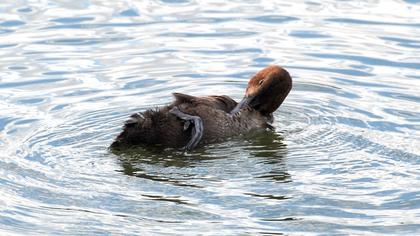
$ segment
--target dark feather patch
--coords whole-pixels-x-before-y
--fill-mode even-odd
[[[188,103],[192,103],[197,97],[181,93],[172,93],[173,97],[174,95],[175,100],[175,104]]]

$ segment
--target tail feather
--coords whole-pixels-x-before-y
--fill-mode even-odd
[[[142,143],[155,143],[158,133],[158,129],[159,123],[162,118],[162,112],[156,109],[152,109],[141,113],[135,113],[131,115],[129,119],[124,122],[123,130],[117,137],[110,147],[113,149],[119,149],[130,146]]]

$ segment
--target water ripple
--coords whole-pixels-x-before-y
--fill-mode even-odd
[[[72,24],[84,22],[91,21],[95,20],[94,19],[94,17],[66,17],[62,18],[58,18],[50,20],[51,22],[55,22],[65,24]]]
[[[299,18],[287,16],[277,15],[264,15],[266,16],[261,16],[249,18],[247,19],[254,21],[266,23],[275,24],[287,22],[291,21],[295,21],[299,20]]]
[[[18,26],[25,25],[25,22],[17,20],[10,20],[8,21],[4,21],[0,23],[0,27],[14,27]]]
[[[127,37],[114,37],[112,38],[77,38],[71,39],[73,38],[59,39],[49,39],[49,40],[34,42],[38,44],[55,45],[71,45],[88,46],[94,44],[99,44],[108,42],[123,41],[129,40],[133,38]]]
[[[355,235],[368,234],[416,235],[419,230],[420,118],[419,75],[419,24],[414,17],[420,9],[416,1],[340,1],[277,3],[265,0],[220,2],[174,1],[96,1],[79,0],[47,2],[2,2],[2,18],[0,22],[0,212],[0,233],[5,235],[26,234],[52,235],[131,234],[135,235],[178,234],[258,235],[301,234]],[[123,122],[130,114],[166,104],[172,100],[171,92],[183,92],[195,95],[226,94],[237,100],[242,98],[249,77],[268,64],[278,64],[287,68],[294,78],[294,88],[282,106],[274,113],[276,130],[245,135],[202,147],[187,153],[172,148],[138,147],[127,152],[113,153],[107,148],[120,131]]]
[[[328,54],[310,53],[306,55],[313,56],[318,58],[335,59],[333,60],[340,59],[355,61],[360,62],[360,64],[366,65],[383,66],[405,68],[416,69],[420,69],[420,63],[400,62],[396,62],[384,59],[371,57],[361,56],[352,55],[336,54]]]
[[[364,20],[348,18],[326,18],[328,19],[324,19],[327,21],[339,23],[355,24],[366,25],[377,25],[396,26],[415,27],[420,27],[420,23],[406,23],[392,22],[374,21],[368,20]]]

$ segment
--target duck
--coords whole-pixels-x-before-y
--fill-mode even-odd
[[[138,145],[155,145],[165,147],[180,148],[189,151],[199,146],[222,141],[227,138],[248,133],[254,130],[260,130],[273,129],[273,114],[283,102],[292,88],[292,78],[287,70],[277,65],[271,65],[254,74],[248,82],[244,97],[238,102],[226,95],[194,96],[181,93],[173,93],[174,101],[164,106],[132,114],[124,124],[121,132],[110,146],[111,150],[121,150]]]

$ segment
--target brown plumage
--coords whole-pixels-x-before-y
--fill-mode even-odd
[[[292,81],[288,72],[279,66],[269,66],[256,74],[250,80],[243,100],[239,104],[227,96],[215,96],[197,97],[178,93],[174,93],[175,100],[169,105],[153,110],[133,114],[125,123],[123,130],[111,145],[112,149],[123,149],[137,144],[156,145],[161,145],[165,147],[181,147],[186,146],[188,150],[193,148],[198,144],[206,144],[220,141],[228,137],[246,133],[254,130],[270,128],[272,120],[272,113],[280,106],[292,87]],[[180,118],[184,116],[195,118],[193,119]],[[192,140],[197,142],[191,144]],[[196,126],[201,123],[201,127]],[[178,113],[174,112],[175,108]]]

